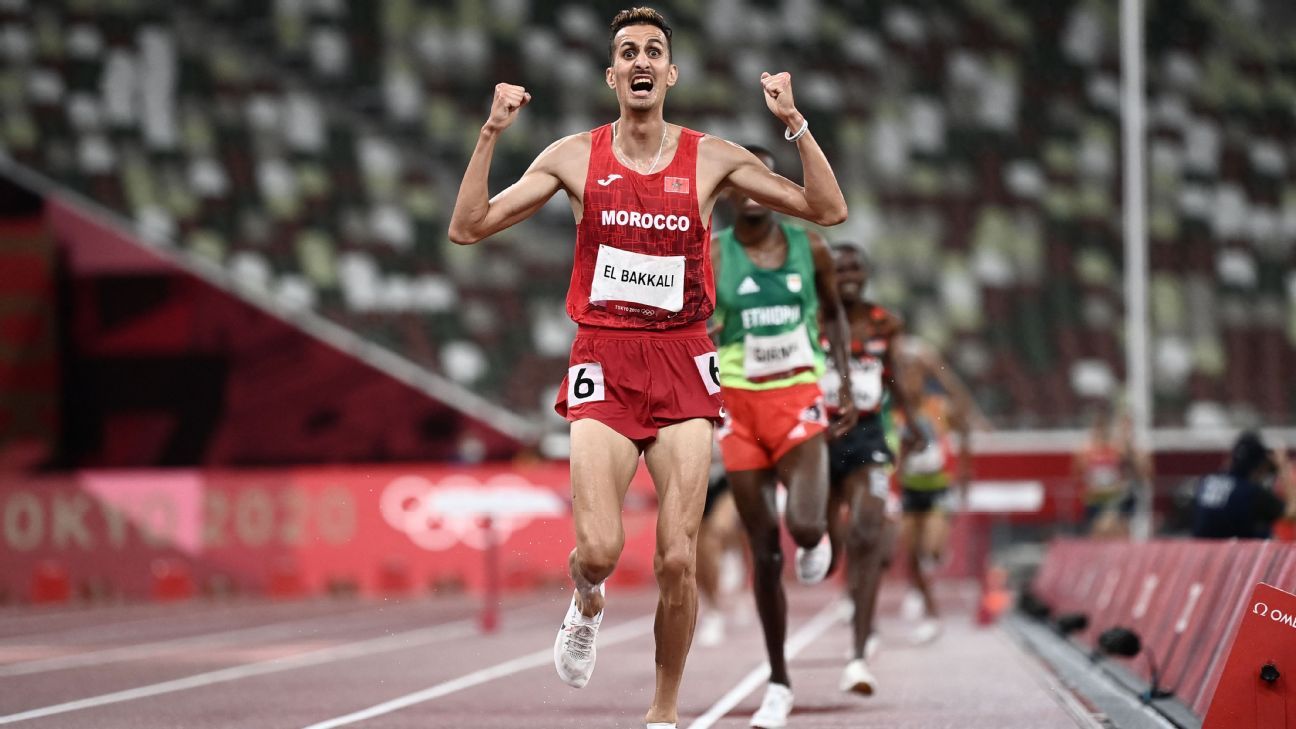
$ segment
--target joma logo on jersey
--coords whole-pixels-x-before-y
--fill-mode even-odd
[[[601,214],[601,225],[606,226],[616,225],[658,230],[687,231],[691,228],[691,219],[687,216],[642,213],[633,211],[617,210],[603,210]]]

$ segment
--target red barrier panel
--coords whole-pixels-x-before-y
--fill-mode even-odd
[[[1267,573],[1271,563],[1280,551],[1286,550],[1271,542],[1242,542],[1237,544],[1239,556],[1237,566],[1224,591],[1224,601],[1216,628],[1210,631],[1214,638],[1209,654],[1209,660],[1199,661],[1197,668],[1186,674],[1183,686],[1179,688],[1181,699],[1199,715],[1204,714],[1219,677],[1229,647],[1232,643],[1242,617],[1246,598]]]
[[[1153,601],[1148,617],[1134,626],[1142,638],[1146,650],[1163,669],[1184,661],[1181,651],[1187,650],[1183,644],[1186,636],[1195,634],[1205,612],[1203,605],[1207,600],[1208,585],[1219,577],[1218,564],[1226,560],[1228,552],[1215,545],[1198,542],[1189,542],[1182,544],[1172,544],[1165,567],[1168,574],[1168,581],[1158,600]],[[1144,662],[1136,666],[1136,671],[1146,679],[1151,679],[1150,665]]]
[[[1294,681],[1286,673],[1296,662],[1296,641],[1292,640],[1296,624],[1296,595],[1260,583],[1251,593],[1242,610],[1236,637],[1229,641],[1228,658],[1219,675],[1218,688],[1209,699],[1203,729],[1265,729],[1296,726],[1296,701],[1292,700]]]
[[[1171,689],[1183,704],[1202,716],[1214,693],[1225,661],[1247,607],[1246,598],[1259,582],[1267,582],[1284,589],[1296,588],[1296,547],[1276,542],[1164,540],[1144,543],[1061,540],[1054,542],[1032,585],[1037,595],[1051,605],[1055,615],[1070,612],[1086,613],[1090,627],[1078,638],[1091,647],[1103,631],[1113,627],[1127,627],[1140,635],[1145,653],[1128,662],[1130,669],[1147,680],[1151,679],[1150,655],[1161,670],[1160,688]]]
[[[500,589],[522,589],[567,580],[567,557],[573,543],[567,463],[542,463],[533,465],[332,467],[235,472],[169,471],[95,471],[16,484],[0,481],[0,592],[45,602],[64,601],[96,584],[110,584],[112,593],[131,598],[179,599],[203,589],[261,593],[287,599],[337,589],[373,595],[426,590],[434,586],[479,591],[485,586],[483,517],[489,515],[497,542],[497,576]],[[643,468],[633,481],[624,516],[627,543],[614,578],[618,584],[643,584],[653,581],[655,494]],[[47,561],[61,567],[36,569]]]

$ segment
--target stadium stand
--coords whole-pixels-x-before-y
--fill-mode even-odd
[[[604,21],[621,4],[389,0],[385,2],[205,0],[182,4],[137,0],[0,0],[0,150],[133,219],[142,237],[225,267],[244,285],[321,314],[527,416],[546,416],[572,330],[562,307],[571,250],[569,209],[557,200],[532,223],[473,248],[454,248],[445,236],[448,213],[493,82],[504,78],[532,88],[536,101],[505,138],[494,168],[495,188],[516,177],[546,141],[611,119],[614,101],[600,86],[606,55]],[[903,312],[914,331],[942,347],[996,425],[1007,428],[1081,426],[1086,402],[1113,397],[1123,377],[1119,74],[1115,5],[1100,0],[816,3],[805,0],[660,3],[675,23],[674,51],[682,78],[670,101],[673,119],[732,138],[777,144],[754,82],[763,56],[796,74],[798,99],[848,191],[852,219],[831,236],[867,245],[877,268],[876,299]],[[1290,275],[1296,231],[1296,190],[1288,180],[1296,133],[1291,10],[1280,3],[1159,2],[1148,2],[1150,297],[1157,426],[1223,426],[1289,422],[1295,404],[1280,374],[1296,363],[1296,278]]]

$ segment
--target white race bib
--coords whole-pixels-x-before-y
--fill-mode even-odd
[[[776,335],[762,336],[746,334],[744,340],[744,374],[747,379],[753,380],[805,368],[813,368],[815,364],[815,355],[803,321],[795,330]]]
[[[600,363],[584,363],[571,366],[568,372],[568,385],[567,402],[569,407],[587,402],[596,402],[605,400],[605,383],[602,369]]]
[[[590,300],[592,304],[601,306],[610,301],[621,301],[645,305],[671,312],[679,312],[683,305],[685,256],[656,256],[626,251],[600,244],[591,287]]]
[[[871,357],[863,359],[853,357],[849,358],[852,394],[857,409],[863,412],[873,412],[879,408],[883,394],[883,366],[881,361]],[[831,408],[840,408],[838,400],[839,378],[833,360],[828,357],[828,368],[819,385]]]
[[[714,395],[721,391],[719,376],[717,353],[713,351],[693,357],[695,363],[708,395]]]
[[[909,475],[930,475],[942,472],[945,466],[945,452],[939,440],[929,434],[925,448],[920,451],[909,454],[905,463],[905,473]]]

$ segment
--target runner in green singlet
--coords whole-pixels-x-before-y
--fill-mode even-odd
[[[820,581],[827,575],[832,551],[827,535],[828,467],[827,432],[843,432],[855,423],[845,351],[848,334],[836,288],[832,255],[821,236],[781,221],[771,211],[737,192],[729,198],[738,213],[734,227],[718,233],[711,246],[716,282],[716,320],[720,382],[728,414],[719,431],[721,451],[738,510],[750,542],[753,559],[753,585],[771,669],[765,697],[750,725],[770,729],[784,727],[793,704],[784,651],[787,622],[786,600],[781,580],[782,554],[776,496],[779,481],[788,490],[784,520],[797,549],[797,577],[806,584]],[[826,368],[820,341],[818,315],[822,307],[825,333],[838,359],[836,391],[849,405],[831,427],[818,381]],[[767,150],[748,148],[773,169],[773,159]]]

